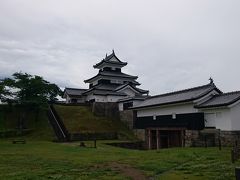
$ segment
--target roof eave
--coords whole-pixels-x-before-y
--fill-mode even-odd
[[[201,109],[208,109],[212,108],[225,107],[229,107],[227,106],[231,104],[227,103],[225,104],[214,105],[204,106],[194,106],[194,108]]]
[[[222,107],[226,106],[227,107],[235,103],[240,100],[240,97],[237,98],[227,103],[220,104],[214,105],[208,105],[204,106],[198,105],[197,107],[197,105],[193,107],[200,109],[209,108]]]
[[[126,62],[109,62],[105,60],[102,60],[102,61],[92,66],[95,68],[97,68],[104,63],[109,64],[118,65],[122,67],[126,66],[128,63]]]
[[[188,100],[176,101],[166,103],[162,103],[150,105],[145,106],[135,107],[130,108],[130,109],[134,109],[134,110],[147,108],[156,107],[170,105],[182,103],[192,102],[194,99],[186,99]]]
[[[98,93],[93,93],[93,95],[97,95],[106,96],[110,95],[115,96],[127,96],[125,95],[121,94],[123,95],[119,94],[114,94],[108,93],[104,94]]]

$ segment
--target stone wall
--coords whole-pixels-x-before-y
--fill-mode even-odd
[[[218,146],[220,141],[222,146],[232,146],[237,142],[239,145],[240,143],[240,131],[222,131],[218,129],[205,129],[200,131],[194,130],[186,130],[185,133],[185,146],[188,147],[195,147],[214,146]]]
[[[133,112],[132,110],[123,110],[125,111],[120,111],[120,119],[123,123],[127,124],[126,125],[129,129],[133,129],[133,117],[134,119],[133,115],[134,117]]]
[[[134,134],[138,139],[142,141],[146,141],[146,133],[145,129],[133,129]]]
[[[223,146],[231,146],[232,146],[237,142],[239,146],[240,144],[240,131],[222,131],[220,132],[221,142]]]
[[[195,130],[185,130],[185,137],[184,142],[185,140],[185,146],[188,147],[192,147],[194,145],[194,141],[196,141],[199,137],[199,131]]]
[[[97,116],[102,116],[114,118],[119,119],[119,115],[118,104],[113,102],[96,102],[92,103],[92,112]]]

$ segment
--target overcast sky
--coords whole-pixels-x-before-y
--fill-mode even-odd
[[[85,88],[89,86],[82,81],[95,75],[98,71],[92,67],[114,49],[117,56],[123,61],[128,62],[128,66],[123,68],[123,72],[139,76],[140,88],[149,89],[151,95],[207,84],[210,76],[214,79],[215,83],[223,92],[240,90],[240,0],[144,0],[89,0],[85,1],[73,0],[0,0],[0,78],[6,77],[17,71],[25,72],[42,76],[47,80],[57,84],[61,87],[70,87]]]

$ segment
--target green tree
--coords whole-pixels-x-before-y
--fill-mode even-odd
[[[41,108],[47,107],[48,103],[51,103],[55,101],[57,96],[62,94],[62,92],[58,86],[43,79],[42,77],[25,73],[17,72],[12,75],[12,78],[6,78],[0,81],[0,89],[1,99],[6,102],[10,105],[15,104],[22,110],[18,118],[18,127],[21,133],[23,128],[26,128],[25,124],[25,120],[26,116],[29,111],[35,111],[36,116],[34,121],[37,121],[39,112]]]
[[[11,94],[10,93],[6,88],[4,84],[3,80],[0,80],[0,101],[5,102],[6,102],[8,98],[9,98]]]
[[[42,77],[34,75],[35,76],[25,73],[17,73],[19,72],[12,74],[12,78],[6,78],[2,80],[2,87],[1,87],[3,90],[7,88],[11,90],[7,92],[12,97],[8,99],[11,100],[17,103],[17,104],[26,105],[30,105],[28,104],[40,106],[45,105],[49,102],[53,102],[56,101],[57,96],[62,94],[62,92],[58,86],[56,84],[50,83],[42,78]]]

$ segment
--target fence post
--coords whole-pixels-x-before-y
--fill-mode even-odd
[[[231,152],[231,160],[233,164],[235,161],[234,153],[234,149],[232,149]]]
[[[222,148],[220,136],[219,138],[219,150],[223,149]]]
[[[205,148],[207,148],[207,138],[205,134],[204,138]]]
[[[96,139],[95,137],[94,142],[94,148],[97,148]]]
[[[236,180],[240,180],[240,167],[236,167],[235,170],[235,172]]]

